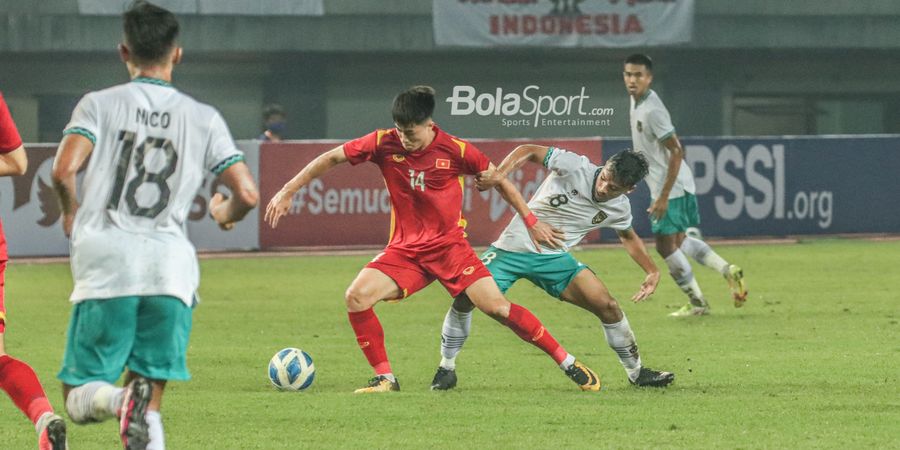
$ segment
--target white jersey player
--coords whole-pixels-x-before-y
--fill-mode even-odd
[[[120,417],[119,434],[126,449],[165,448],[160,407],[164,386],[168,380],[187,380],[186,351],[191,328],[195,294],[200,280],[195,250],[186,237],[186,217],[206,173],[213,172],[234,195],[228,199],[218,193],[209,201],[210,213],[223,229],[229,229],[257,204],[258,196],[254,181],[221,116],[214,108],[196,101],[171,86],[172,71],[183,53],[175,41],[180,26],[171,11],[137,0],[124,15],[125,40],[118,48],[131,76],[131,82],[85,95],[77,106],[64,133],[53,167],[54,186],[60,198],[64,233],[71,238],[71,264],[74,281],[73,308],[63,366],[58,376],[63,382],[67,413],[76,424]],[[78,203],[76,172],[88,160],[81,186],[83,203]],[[126,389],[113,386],[127,366]]]
[[[561,246],[557,248],[542,247],[539,253],[565,253],[580,242],[587,233],[602,227],[611,228],[617,231],[625,231],[631,228],[632,217],[630,203],[627,197],[621,195],[605,201],[597,200],[594,188],[601,174],[601,167],[591,163],[587,157],[554,147],[549,147],[544,165],[550,172],[529,201],[528,206],[540,220],[562,231]],[[518,215],[513,218],[492,246],[510,252],[528,253],[538,251],[531,239],[523,220]]]
[[[243,154],[236,147],[221,115],[212,107],[196,101],[162,80],[138,77],[128,83],[85,95],[77,105],[63,134],[78,134],[91,140],[93,147],[82,184],[82,201],[75,216],[71,241],[72,272],[75,284],[71,297],[72,302],[132,295],[170,295],[191,306],[199,283],[199,271],[195,251],[186,234],[187,216],[205,176],[209,171],[217,175],[243,159]]]
[[[644,54],[633,54],[625,60],[623,75],[626,88],[630,96],[630,124],[634,149],[644,154],[649,162],[649,173],[646,179],[650,189],[651,205],[648,210],[658,253],[665,259],[671,275],[681,289],[688,297],[691,302],[672,314],[676,317],[707,314],[709,307],[694,277],[691,266],[685,255],[690,255],[703,264],[716,270],[724,276],[731,287],[735,307],[742,306],[748,295],[741,268],[725,261],[702,240],[685,235],[686,229],[699,226],[700,219],[697,205],[693,175],[688,165],[683,163],[684,151],[677,136],[668,111],[660,98],[650,87],[653,77],[651,59]]]
[[[518,146],[506,157],[493,176],[476,178],[477,187],[482,190],[492,187],[527,161],[544,165],[550,172],[528,203],[533,215],[523,218],[515,216],[497,240],[482,255],[482,259],[504,294],[518,279],[526,278],[552,296],[590,311],[599,318],[608,344],[617,353],[631,383],[640,386],[666,386],[674,380],[674,374],[643,367],[634,336],[627,319],[604,285],[587,266],[577,261],[568,251],[582,240],[587,233],[602,227],[614,229],[631,257],[647,273],[639,290],[631,299],[636,302],[643,300],[655,291],[659,278],[659,271],[631,226],[632,218],[630,204],[626,195],[647,173],[647,159],[634,151],[626,151],[616,155],[600,168],[587,158],[558,148],[533,145]],[[472,304],[463,295],[456,298],[446,316],[442,329],[441,362],[432,383],[432,389],[445,390],[456,386],[455,359],[470,331]],[[528,227],[550,227],[556,238],[554,247],[538,247],[529,235]]]

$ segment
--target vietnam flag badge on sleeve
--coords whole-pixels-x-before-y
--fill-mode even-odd
[[[437,158],[435,166],[439,169],[449,169],[450,167],[450,161],[449,159],[445,159]]]

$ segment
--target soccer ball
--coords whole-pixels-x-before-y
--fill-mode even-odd
[[[270,360],[268,368],[268,377],[272,384],[279,390],[296,391],[306,390],[313,382],[315,377],[315,368],[311,357],[305,352],[296,348],[286,348],[276,353]]]

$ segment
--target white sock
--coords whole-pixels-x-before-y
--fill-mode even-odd
[[[392,373],[387,373],[383,374],[377,374],[386,378],[390,381],[392,382],[396,382],[396,378],[394,374]]]
[[[623,312],[623,317],[620,322],[612,324],[607,324],[601,322],[608,345],[615,351],[619,358],[622,365],[631,381],[636,380],[640,372],[642,365],[635,338],[627,318]]]
[[[66,401],[66,410],[73,422],[80,424],[103,421],[109,418],[117,416],[125,390],[103,381],[93,381],[77,387],[71,390]]]
[[[145,415],[145,419],[148,425],[150,441],[146,448],[148,450],[165,450],[165,441],[161,417],[161,413],[158,411],[148,410]]]
[[[51,411],[43,413],[35,423],[34,426],[39,438],[44,428],[46,428],[46,422],[50,420],[55,414]]]
[[[664,259],[673,278],[682,291],[688,295],[691,304],[697,307],[703,307],[707,306],[699,286],[694,277],[691,266],[684,253],[680,250],[676,251]]]
[[[470,332],[472,316],[472,311],[466,312],[461,312],[455,309],[451,306],[446,315],[443,323],[441,335],[441,352],[442,358],[440,366],[447,369],[455,369],[455,360]]]
[[[722,258],[706,243],[702,240],[686,236],[680,248],[684,253],[693,258],[702,264],[715,270],[722,274],[726,274],[728,269],[729,263]]]
[[[572,355],[567,353],[566,357],[559,365],[560,368],[565,371],[566,370],[570,368],[574,363],[576,358]]]

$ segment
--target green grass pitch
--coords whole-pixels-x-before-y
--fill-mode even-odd
[[[384,395],[353,395],[372,374],[351,332],[343,304],[343,291],[369,257],[310,256],[203,260],[201,304],[195,312],[189,359],[193,381],[171,383],[163,401],[163,417],[169,449],[418,448],[898,448],[900,444],[900,283],[900,241],[813,240],[794,245],[718,246],[720,254],[745,268],[751,296],[744,309],[733,309],[725,281],[711,270],[695,265],[695,272],[713,309],[710,317],[677,320],[666,314],[687,301],[667,275],[650,301],[639,305],[629,302],[643,275],[621,247],[577,252],[576,257],[592,267],[620,300],[636,334],[645,366],[676,372],[676,383],[667,389],[640,390],[630,386],[614,353],[607,347],[596,317],[550,298],[523,280],[510,291],[510,299],[529,307],[568,350],[598,372],[605,383],[602,393],[581,393],[545,355],[481,313],[476,313],[471,337],[458,359],[459,386],[451,392],[432,392],[427,389],[439,359],[440,326],[450,299],[437,284],[398,304],[380,304],[376,309],[386,332],[388,352],[403,391]],[[7,351],[33,365],[57,410],[62,410],[60,386],[55,378],[62,356],[69,311],[70,272],[66,264],[29,264],[13,262],[7,273]],[[291,345],[309,351],[317,368],[316,381],[306,393],[276,392],[265,377],[268,360],[277,350]],[[33,427],[9,400],[0,400],[0,448],[35,448]],[[83,426],[69,424],[72,449],[118,449],[114,422]]]

